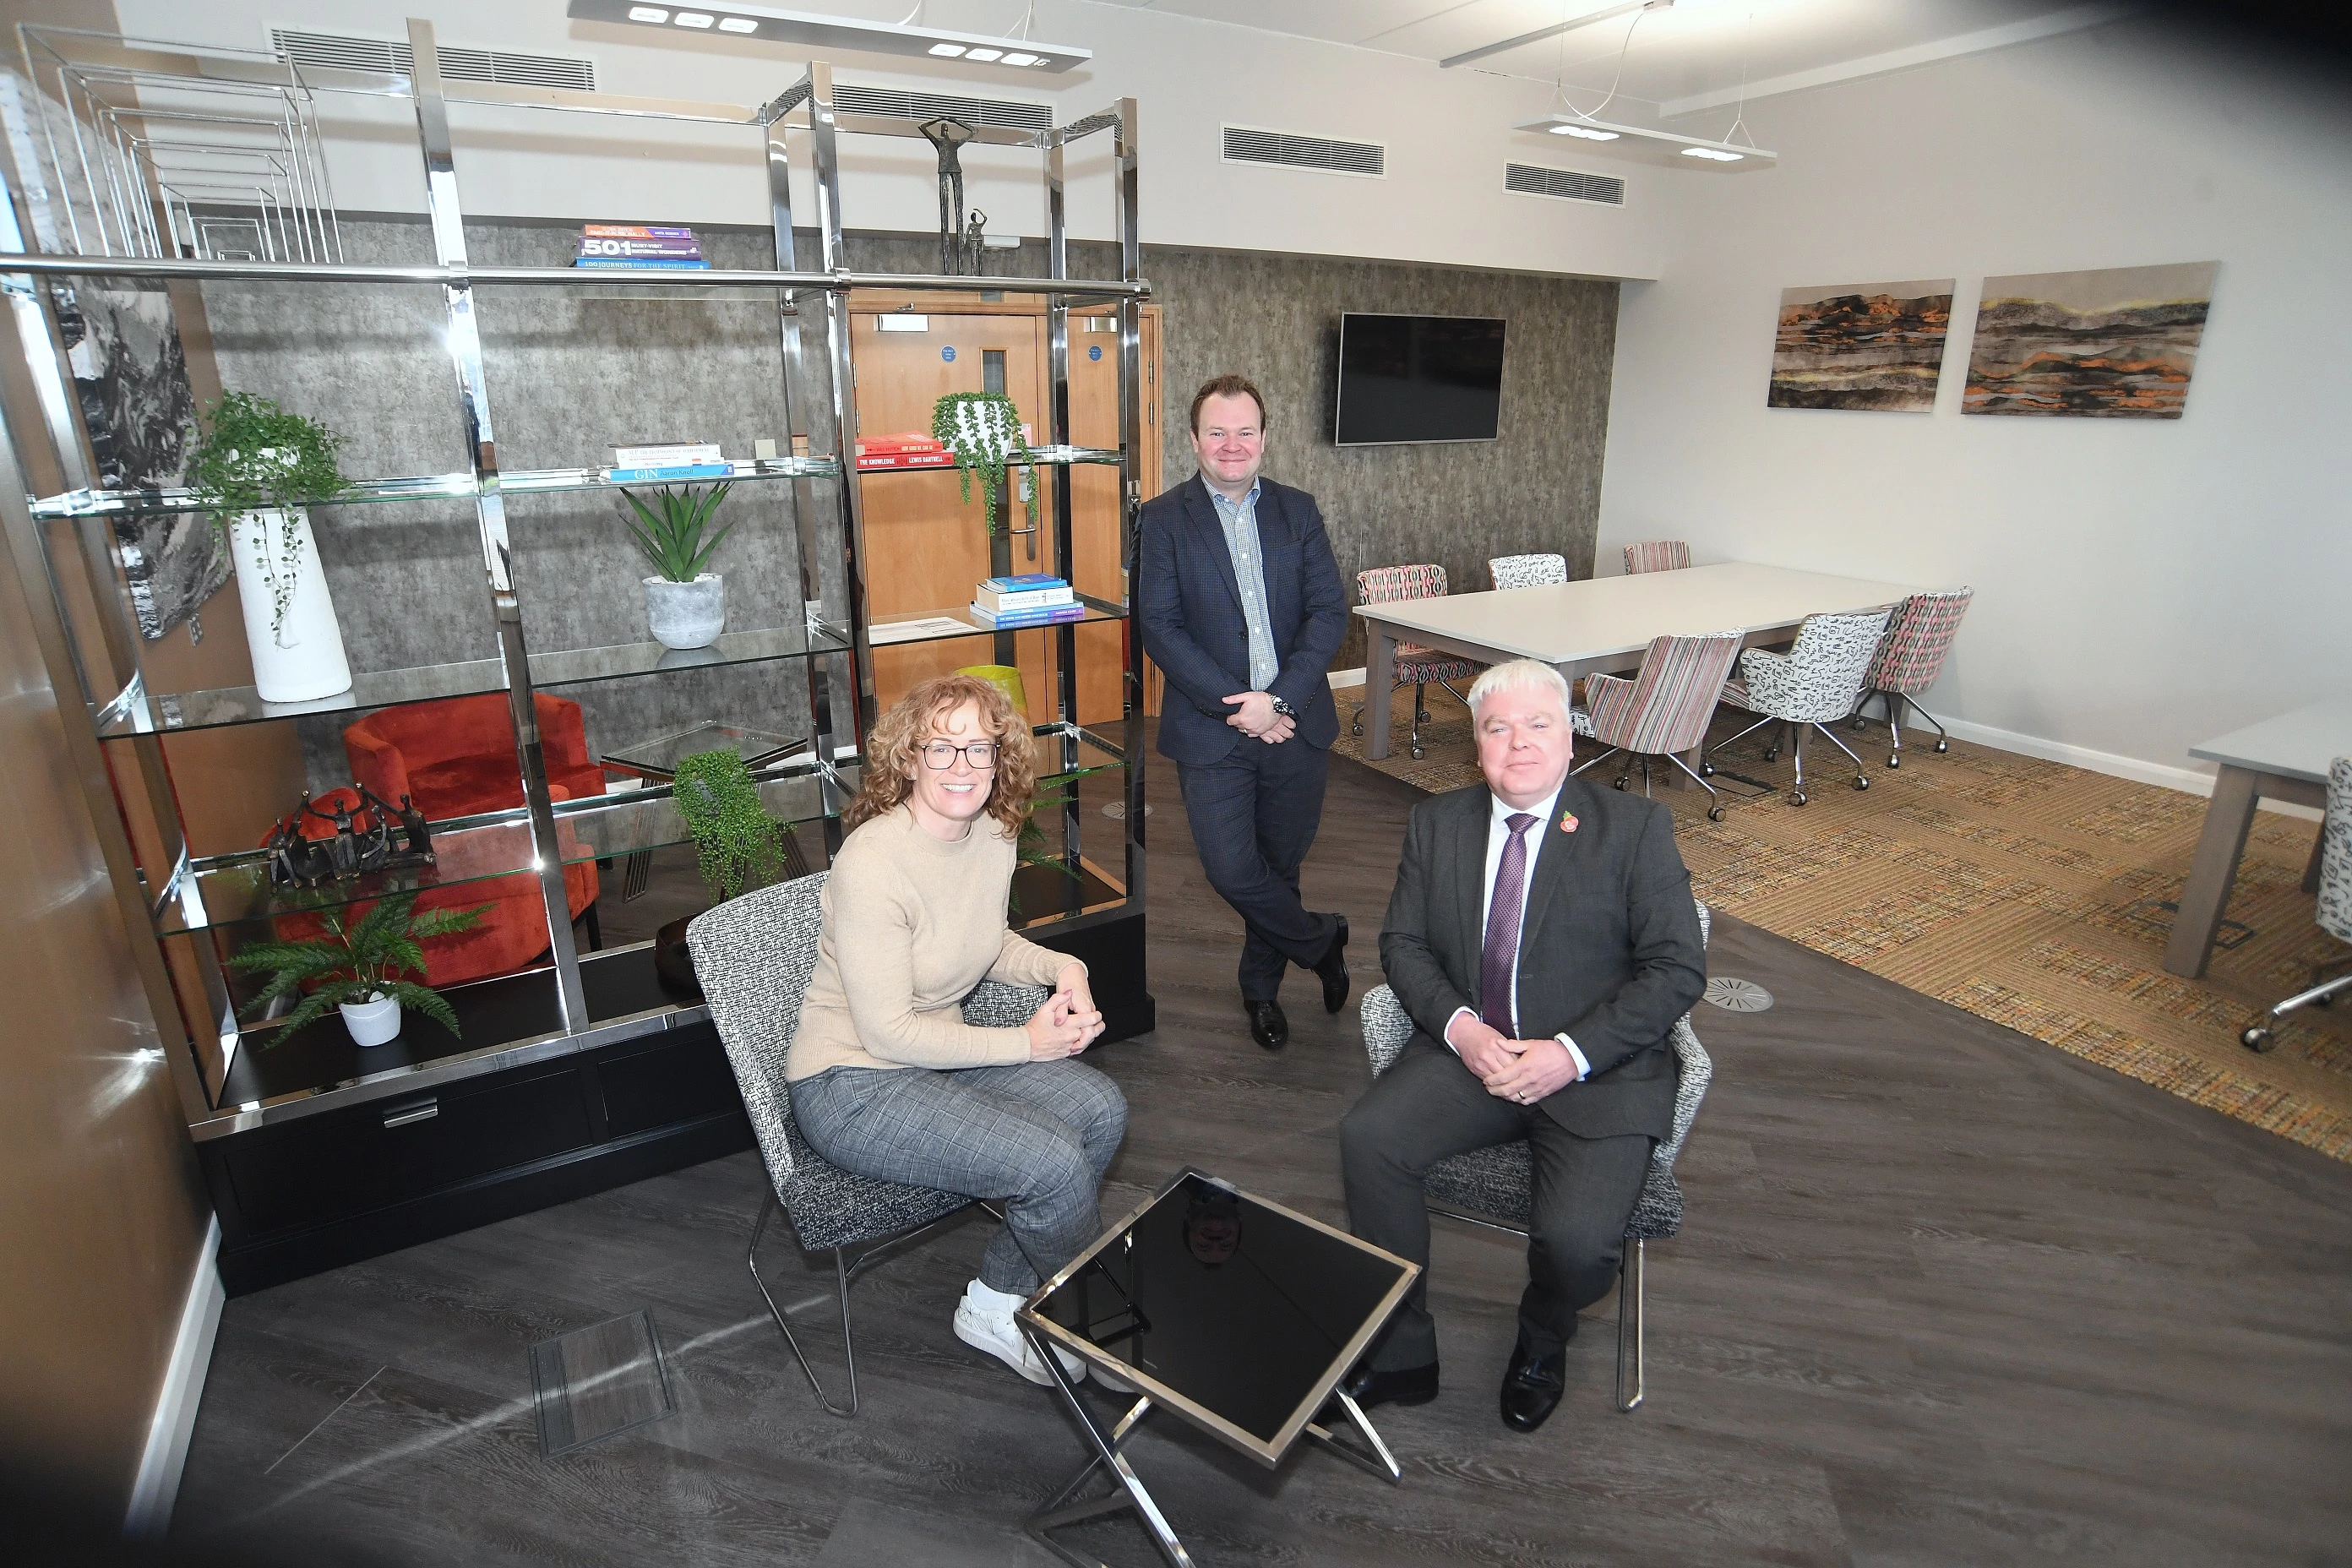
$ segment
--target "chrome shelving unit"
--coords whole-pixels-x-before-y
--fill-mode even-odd
[[[707,1008],[643,996],[613,980],[629,949],[582,957],[567,917],[563,867],[687,839],[665,785],[562,803],[552,797],[533,707],[539,689],[732,664],[797,661],[808,671],[810,746],[761,771],[761,791],[780,818],[837,836],[876,708],[861,486],[886,478],[842,460],[854,421],[849,300],[858,289],[950,293],[983,286],[974,278],[856,272],[846,266],[839,140],[845,133],[919,137],[915,121],[838,110],[825,63],[763,106],[698,103],[444,79],[430,24],[410,20],[413,74],[301,68],[250,54],[47,30],[40,43],[72,79],[134,80],[144,93],[183,82],[289,104],[290,136],[309,137],[314,96],[335,91],[410,100],[416,117],[436,257],[429,265],[344,265],[338,247],[288,246],[266,259],[232,261],[198,252],[148,162],[117,160],[105,226],[148,243],[0,255],[0,279],[31,377],[33,403],[5,409],[11,441],[0,444],[0,527],[35,597],[36,630],[58,691],[75,696],[89,721],[68,728],[155,1017],[184,1027],[184,1047],[166,1054],[200,1144],[706,1022]],[[468,466],[450,473],[362,480],[333,505],[470,500],[476,514],[498,658],[362,673],[348,691],[305,704],[268,704],[249,688],[158,692],[147,681],[111,524],[121,513],[198,510],[186,491],[100,489],[47,278],[365,284],[439,289]],[[526,644],[505,499],[611,487],[599,469],[501,470],[476,291],[514,286],[646,296],[772,299],[787,423],[808,433],[810,456],[731,465],[736,480],[789,485],[807,624],[726,634],[709,648],[678,654],[647,642],[534,653]],[[320,1063],[302,1082],[245,1095],[236,1021],[215,936],[228,926],[426,885],[533,873],[548,910],[549,963],[534,975],[544,1027],[383,1071],[359,1071],[319,1045],[299,1047]],[[434,826],[442,865],[306,895],[270,890],[258,853],[193,855],[163,742],[173,734],[495,691],[507,693],[524,805]],[[452,102],[740,126],[756,135],[768,174],[776,267],[630,275],[471,264],[447,117]],[[1041,153],[1050,229],[1048,278],[987,278],[985,288],[1048,300],[1052,439],[1035,450],[1049,480],[1056,560],[1071,562],[1074,465],[1121,466],[1122,552],[1131,566],[1139,490],[1141,279],[1136,216],[1135,103],[1129,99],[1070,125],[1034,132],[980,127],[978,140]],[[1077,722],[1076,625],[1060,626],[1057,714],[1040,726],[1042,774],[1118,777],[1125,808],[1116,873],[1086,861],[1075,789],[1061,812],[1060,856],[1087,895],[1026,928],[1042,940],[1080,941],[1118,924],[1140,987],[1144,897],[1141,651],[1131,626],[1124,640],[1125,720],[1114,730]],[[1120,447],[1070,444],[1067,310],[1108,304],[1119,312]],[[1104,132],[1114,136],[1119,278],[1068,278],[1064,149]],[[817,192],[817,268],[799,267],[790,180],[793,141],[804,142]],[[34,496],[16,454],[43,439],[63,488]],[[162,854],[142,864],[133,814],[152,820]],[[1088,597],[1086,621],[1125,620],[1125,605]],[[122,183],[141,167],[151,171],[143,193]],[[992,636],[978,625],[934,636]]]

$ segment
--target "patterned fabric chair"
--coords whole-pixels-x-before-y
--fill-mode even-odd
[[[808,1145],[794,1124],[785,1075],[787,1053],[817,957],[822,919],[820,897],[830,872],[821,872],[743,894],[693,919],[687,938],[695,967],[761,1147],[771,1185],[746,1251],[750,1272],[824,1409],[838,1416],[855,1415],[858,1402],[847,1293],[850,1284],[883,1254],[940,1225],[978,1200],[966,1195],[855,1175],[830,1165]],[[848,1404],[838,1406],[829,1399],[757,1267],[758,1247],[771,1217],[781,1208],[804,1252],[833,1254],[847,1372]],[[984,982],[962,1005],[965,1021],[979,1026],[1022,1026],[1047,996],[1045,990]],[[854,1246],[866,1248],[853,1261],[844,1256]]]
[[[1864,679],[1864,689],[1854,717],[1856,729],[1863,727],[1862,710],[1874,696],[1883,701],[1893,739],[1887,767],[1899,769],[1901,746],[1899,719],[1906,704],[1938,731],[1937,752],[1948,752],[1948,737],[1942,726],[1910,697],[1931,687],[1939,677],[1959,624],[1972,599],[1973,589],[1964,586],[1955,590],[1910,595],[1895,608]]]
[[[1420,726],[1431,721],[1424,702],[1426,683],[1438,683],[1466,706],[1466,697],[1452,682],[1472,680],[1484,667],[1475,662],[1402,640],[1396,644],[1392,691],[1411,683],[1416,691],[1410,736],[1410,755],[1418,761],[1425,754],[1418,734]],[[1448,593],[1447,575],[1443,565],[1430,563],[1372,568],[1358,574],[1360,604],[1396,603],[1444,595]],[[1364,704],[1358,704],[1350,732],[1361,736]]]
[[[1493,587],[1497,591],[1567,583],[1568,576],[1565,556],[1556,553],[1528,553],[1489,559],[1488,563]]]
[[[1713,1065],[1685,1015],[1675,1026],[1671,1040],[1679,1063],[1672,1136],[1657,1147],[1624,1235],[1633,1244],[1622,1258],[1619,1294],[1617,1404],[1621,1412],[1635,1409],[1643,1400],[1643,1288],[1646,1240],[1669,1238],[1679,1233],[1685,1198],[1672,1170],[1708,1087]],[[1524,1140],[1447,1158],[1433,1164],[1423,1178],[1430,1212],[1525,1237],[1532,1216],[1532,1154]],[[1360,1010],[1364,1043],[1376,1078],[1394,1063],[1416,1028],[1391,988],[1383,984],[1364,993]],[[1696,903],[1704,939],[1711,929],[1708,910]],[[1627,1396],[1628,1361],[1632,1369],[1632,1394]]]
[[[2352,943],[2352,757],[2336,757],[2330,764],[2325,816],[2321,826],[2315,919],[2321,929],[2340,941]],[[2306,1006],[2324,1005],[2352,986],[2352,972],[2322,981],[2325,973],[2352,963],[2352,954],[2315,966],[2311,987],[2273,1005],[2261,1022],[2242,1032],[2242,1044],[2257,1051],[2269,1051],[2274,1043],[2271,1026],[2288,1014]]]
[[[1858,756],[1828,727],[1855,711],[1865,673],[1883,637],[1890,613],[1883,610],[1855,614],[1810,616],[1803,621],[1792,648],[1785,655],[1759,648],[1748,648],[1740,660],[1744,675],[1724,686],[1722,700],[1764,716],[1723,743],[1727,746],[1769,722],[1788,724],[1794,765],[1794,784],[1789,797],[1793,805],[1805,805],[1801,747],[1807,729],[1815,730],[1855,763],[1855,789],[1866,789],[1870,781]],[[1777,786],[1723,769],[1726,775],[1767,791]],[[1768,761],[1776,759],[1780,748],[1777,742],[1765,752]],[[1701,772],[1711,773],[1718,770],[1704,762]]]
[[[1649,784],[1649,757],[1663,755],[1710,794],[1709,819],[1721,822],[1726,812],[1717,787],[1691,769],[1677,753],[1701,747],[1717,702],[1744,642],[1741,633],[1692,637],[1664,636],[1654,639],[1634,679],[1598,674],[1585,678],[1586,706],[1571,712],[1573,729],[1607,748],[1573,770],[1580,773],[1615,754],[1625,757],[1615,787],[1627,788],[1633,758],[1643,758],[1646,795]]]
[[[1689,546],[1685,541],[1666,540],[1632,542],[1623,546],[1623,557],[1626,574],[1631,574],[1662,571],[1687,569],[1691,563]]]

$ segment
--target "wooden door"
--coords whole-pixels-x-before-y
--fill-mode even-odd
[[[1045,336],[1042,314],[920,312],[922,331],[881,331],[875,313],[853,301],[852,331],[858,431],[868,438],[908,431],[929,433],[936,399],[949,393],[988,391],[990,355],[1003,355],[1003,386],[1037,442],[1047,439]],[[966,504],[959,474],[950,469],[868,472],[862,477],[868,598],[872,618],[962,612],[992,570],[979,484]],[[995,663],[992,633],[875,648],[876,699],[886,710],[918,681],[958,668]],[[1022,671],[1033,723],[1055,714],[1045,630],[1014,633],[1015,664]],[[1042,532],[1012,536],[1012,571],[1050,572],[1050,522],[1041,506]],[[1025,529],[1030,525],[1020,492],[1025,476],[1014,476],[1011,508],[1000,526]]]
[[[1073,311],[1068,321],[1072,438],[1076,445],[1114,448],[1119,444],[1118,318],[1114,313]],[[1073,468],[1073,551],[1078,588],[1113,602],[1129,599],[1120,549],[1119,468],[1088,465]],[[1123,717],[1123,625],[1099,624],[1079,626],[1079,720],[1089,724],[1108,724]],[[1146,500],[1160,493],[1160,312],[1149,306],[1143,312],[1140,334],[1140,493]],[[1157,670],[1149,680],[1147,711],[1157,712]]]

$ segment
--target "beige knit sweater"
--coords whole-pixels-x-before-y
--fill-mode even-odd
[[[922,829],[904,805],[848,834],[835,858],[824,895],[821,947],[787,1059],[787,1080],[799,1081],[834,1067],[954,1068],[1024,1062],[1031,1056],[1025,1029],[973,1027],[961,1021],[960,1004],[982,980],[1051,986],[1072,958],[1032,942],[1008,930],[1005,907],[1017,849],[988,816],[979,817],[961,842],[941,841]]]

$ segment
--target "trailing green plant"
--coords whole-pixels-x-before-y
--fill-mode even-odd
[[[280,1043],[340,1005],[389,997],[441,1024],[455,1036],[463,1037],[454,1011],[437,991],[404,976],[425,972],[422,941],[471,931],[493,906],[488,904],[470,910],[444,909],[413,916],[415,893],[383,898],[355,921],[343,910],[320,914],[327,938],[252,944],[227,961],[227,967],[240,973],[269,972],[269,981],[244,1012],[248,1018],[310,986],[267,1043]]]
[[[274,557],[260,531],[266,525],[255,520],[257,557],[272,597],[272,632],[281,632],[299,579],[301,549],[299,508],[333,500],[352,488],[339,463],[342,437],[328,427],[257,395],[231,392],[212,405],[202,420],[189,447],[186,474],[189,490],[226,542],[239,521],[260,510],[278,511],[279,547]]]
[[[1054,848],[1034,818],[1040,810],[1061,810],[1076,799],[1076,782],[1083,774],[1074,772],[1043,776],[1035,780],[1035,787],[1040,793],[1034,798],[1016,841],[1016,870],[1026,866],[1048,866],[1075,883],[1082,880],[1079,871],[1073,868],[1061,851]],[[1013,918],[1024,915],[1016,882],[1008,894],[1008,910]]]
[[[713,515],[731,487],[723,481],[706,492],[697,486],[663,487],[655,493],[655,506],[649,507],[633,491],[624,489],[623,495],[637,516],[624,519],[635,544],[663,580],[690,584],[700,575],[712,553],[735,525],[732,521],[704,539]]]
[[[758,786],[738,751],[722,747],[681,757],[672,781],[673,799],[697,847],[698,870],[715,903],[724,902],[774,879],[782,868],[782,827],[761,801]]]
[[[986,530],[992,535],[998,531],[997,489],[1005,483],[1008,467],[1034,467],[1037,458],[1024,438],[1017,406],[1002,393],[956,393],[943,395],[935,403],[933,434],[954,458],[961,479],[962,503],[970,504],[973,474],[981,476]],[[1039,524],[1039,486],[1033,482],[1026,502],[1032,528]]]

